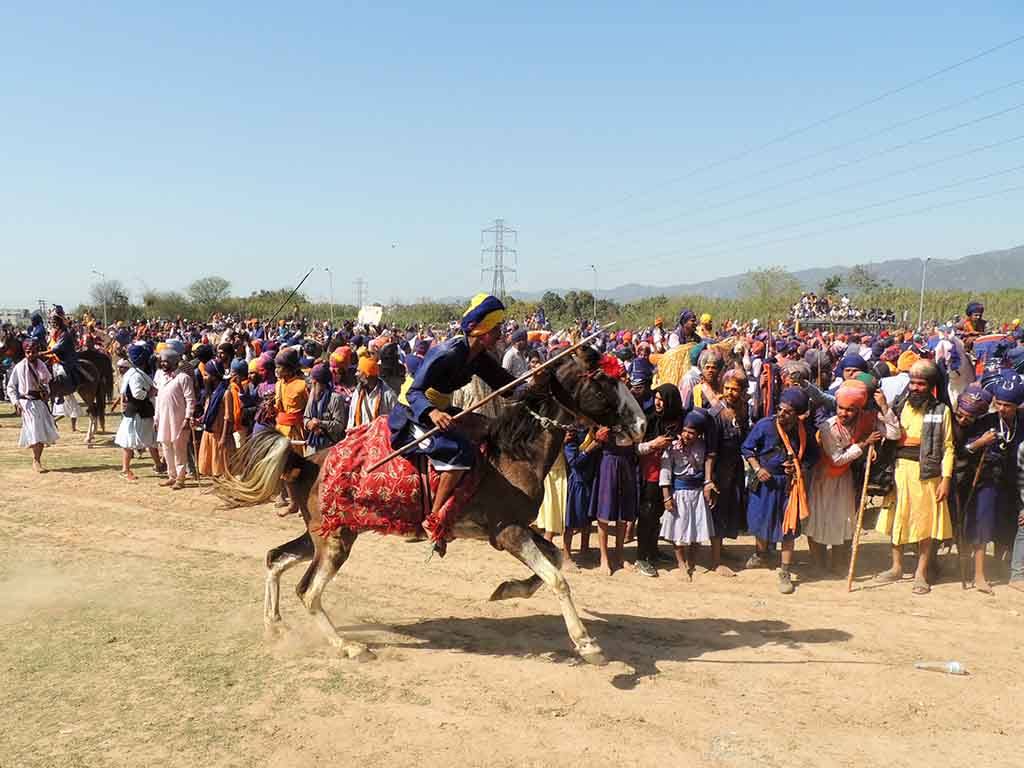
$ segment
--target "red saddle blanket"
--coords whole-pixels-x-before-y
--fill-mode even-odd
[[[387,417],[381,416],[367,424],[351,430],[342,441],[331,448],[321,470],[320,507],[323,521],[320,531],[325,537],[341,527],[387,534],[414,534],[425,528],[434,540],[450,540],[452,527],[478,485],[478,469],[474,469],[465,476],[452,496],[438,514],[431,516],[430,512],[440,477],[424,455],[398,456],[369,473],[365,470],[392,452]]]

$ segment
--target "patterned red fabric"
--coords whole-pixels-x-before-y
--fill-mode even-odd
[[[389,454],[392,450],[386,416],[381,416],[366,424],[349,431],[344,439],[333,447],[321,470],[320,499],[322,518],[321,535],[325,536],[342,527],[363,531],[370,530],[385,534],[410,534],[418,532],[422,526],[430,531],[432,540],[452,540],[451,528],[478,485],[478,473],[476,469],[467,474],[439,514],[428,519],[431,503],[423,498],[423,481],[415,463],[402,456],[395,458],[368,474],[364,470]],[[432,499],[438,485],[440,475],[431,468],[429,472],[430,494]]]

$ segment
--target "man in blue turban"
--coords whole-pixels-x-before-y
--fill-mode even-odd
[[[420,440],[409,453],[426,454],[441,477],[430,515],[432,526],[430,533],[436,552],[443,557],[455,520],[441,514],[462,477],[474,464],[476,449],[467,433],[453,426],[452,419],[460,410],[452,406],[452,394],[478,376],[494,390],[516,380],[488,351],[494,349],[501,336],[501,325],[505,317],[505,306],[494,296],[477,294],[459,321],[462,333],[432,347],[412,378],[407,381],[389,417],[392,449],[397,449],[419,439],[435,426],[442,432],[424,441]]]

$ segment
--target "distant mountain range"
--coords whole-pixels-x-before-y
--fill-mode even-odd
[[[986,252],[955,259],[931,259],[928,264],[927,285],[928,290],[959,290],[988,291],[1011,287],[1024,286],[1024,244],[1010,249]],[[627,303],[658,295],[668,296],[695,295],[717,298],[736,298],[744,273],[696,283],[662,286],[636,284],[628,284],[612,289],[598,291],[598,298]],[[875,277],[890,282],[895,288],[919,288],[921,277],[921,259],[896,259],[866,265]],[[794,275],[807,290],[818,290],[825,279],[833,275],[845,276],[850,270],[850,266],[833,266],[795,271]],[[537,301],[545,291],[531,292],[512,292],[513,297],[520,300]],[[550,289],[564,295],[566,290]]]

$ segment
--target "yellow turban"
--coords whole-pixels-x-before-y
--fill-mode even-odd
[[[919,355],[912,350],[908,349],[899,356],[897,363],[897,368],[899,372],[909,373],[911,368],[914,363],[921,359]]]
[[[460,324],[462,331],[470,336],[478,336],[488,333],[502,323],[505,318],[505,308],[501,301],[495,297],[484,293],[474,296],[462,317]]]
[[[380,371],[378,362],[376,358],[370,356],[366,356],[359,359],[358,370],[365,376],[379,376]]]

